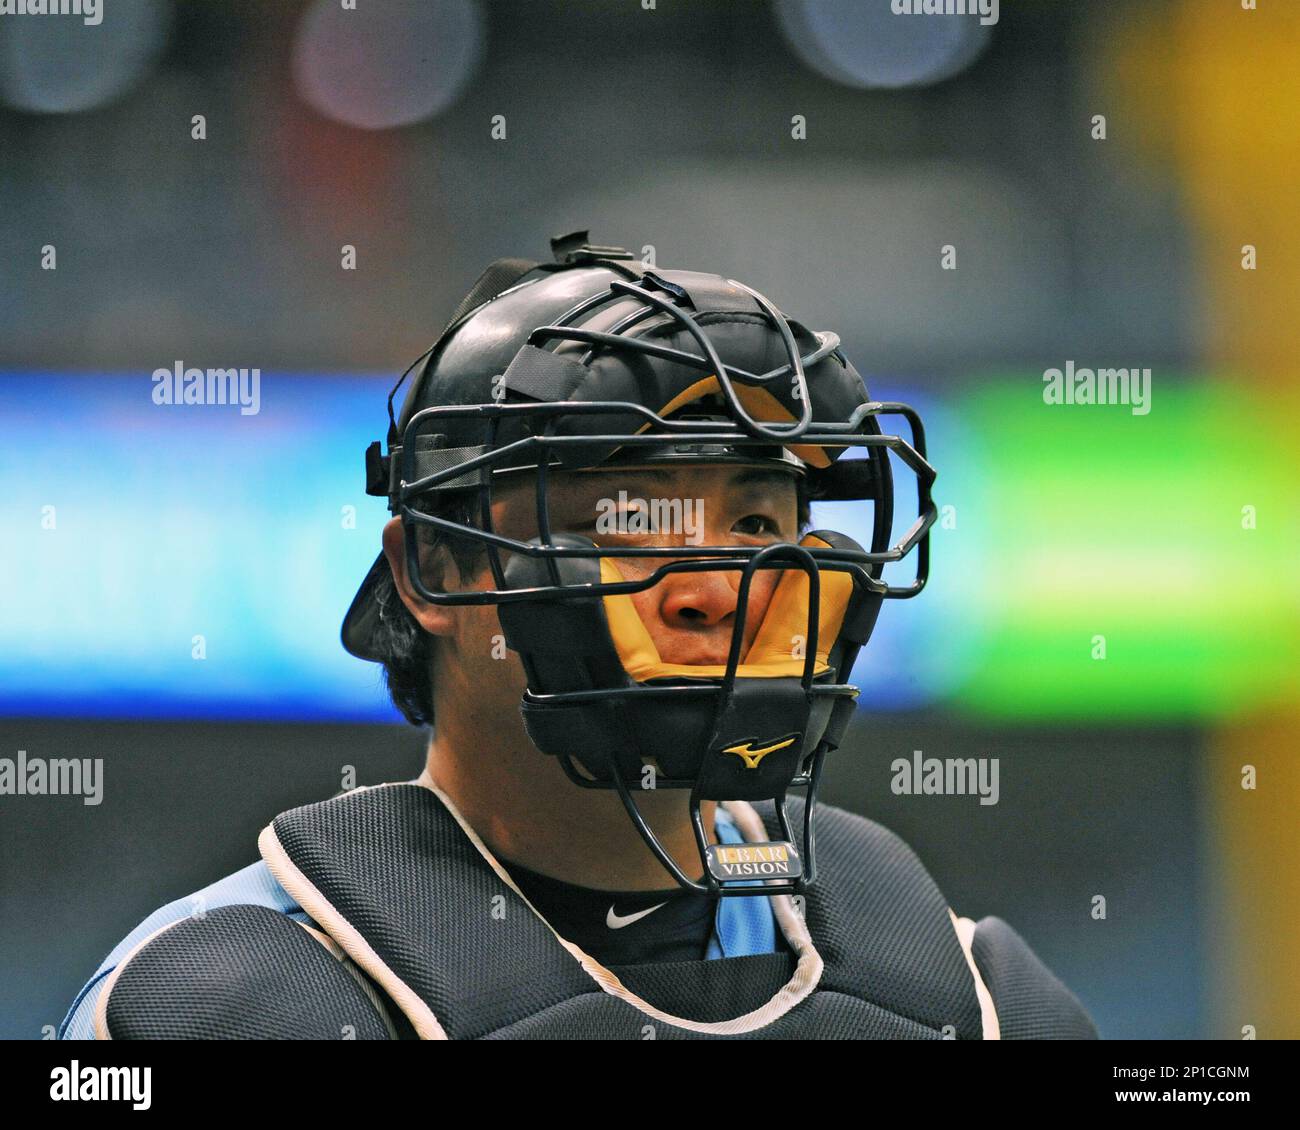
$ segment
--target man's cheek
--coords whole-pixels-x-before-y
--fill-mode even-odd
[[[752,643],[770,608],[772,597],[779,579],[779,571],[766,571],[769,575],[756,577],[752,586],[748,603],[744,638],[746,645]]]

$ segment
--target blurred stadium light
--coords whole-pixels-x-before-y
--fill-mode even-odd
[[[335,0],[316,0],[303,15],[295,36],[292,72],[300,95],[317,111],[340,122],[364,129],[384,129],[409,125],[436,116],[453,103],[477,71],[484,51],[485,25],[477,0],[384,0],[384,4],[365,4],[346,10]]]
[[[775,0],[775,11],[783,33],[800,60],[834,83],[859,88],[894,88],[924,86],[950,78],[968,67],[989,44],[991,28],[972,15],[930,15],[922,17],[895,13],[890,0]]]
[[[16,109],[45,113],[73,113],[103,106],[127,92],[150,75],[166,43],[171,20],[171,7],[162,0],[110,0],[113,18],[105,20],[101,6],[98,23],[88,23],[81,15],[27,15],[6,19],[0,33],[0,99]]]

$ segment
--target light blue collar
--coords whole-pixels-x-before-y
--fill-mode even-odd
[[[767,897],[756,896],[739,898],[722,898],[718,900],[714,933],[709,943],[706,958],[713,959],[775,952],[777,948],[776,926],[770,901]],[[744,838],[731,815],[719,805],[716,809],[715,830],[718,840],[723,843],[744,843]]]

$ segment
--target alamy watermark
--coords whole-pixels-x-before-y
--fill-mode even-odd
[[[61,16],[73,15],[82,17],[84,24],[92,26],[99,25],[103,20],[102,0],[0,0],[0,15]]]
[[[68,1066],[51,1069],[49,1096],[52,1101],[85,1101],[130,1102],[135,1110],[148,1110],[151,1106],[151,1068],[136,1066],[124,1067],[81,1065],[79,1060],[73,1059]]]
[[[1042,377],[1044,403],[1051,405],[1129,405],[1133,415],[1147,415],[1151,407],[1151,368],[1076,368],[1074,360],[1067,360],[1064,370],[1057,368],[1045,370]]]
[[[160,405],[240,405],[240,415],[257,415],[260,410],[260,368],[234,368],[208,369],[188,368],[178,359],[171,369],[159,368],[152,373],[153,384],[152,397],[154,403]]]
[[[896,15],[937,15],[952,16],[977,15],[981,24],[986,26],[996,24],[999,19],[999,0],[891,0],[891,11]]]
[[[62,759],[28,758],[26,750],[19,750],[16,759],[0,758],[0,795],[81,795],[86,806],[98,806],[103,800],[103,758]]]
[[[891,764],[892,771],[891,790],[895,795],[979,795],[981,806],[997,805],[1000,794],[1000,766],[998,758],[925,758],[921,750],[915,750],[911,759],[897,758]]]
[[[620,490],[617,498],[601,498],[596,503],[597,516],[595,527],[598,534],[651,534],[660,533],[682,535],[688,545],[701,545],[704,533],[703,498],[647,498],[629,497],[627,490]]]

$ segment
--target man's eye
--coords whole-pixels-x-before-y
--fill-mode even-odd
[[[733,527],[734,532],[750,536],[779,535],[780,531],[779,523],[763,515],[751,514],[737,521]]]

